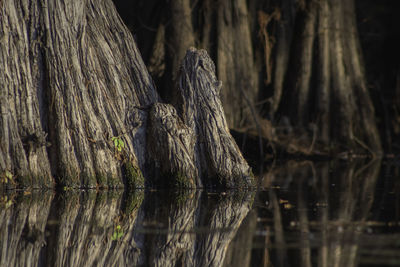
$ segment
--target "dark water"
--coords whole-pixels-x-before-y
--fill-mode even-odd
[[[137,191],[133,192],[113,191],[79,191],[67,190],[62,193],[35,191],[10,191],[1,193],[0,216],[0,266],[328,266],[400,266],[400,173],[398,163],[377,162],[329,162],[323,163],[301,162],[288,162],[270,169],[262,178],[261,190],[257,192],[232,191],[226,192],[182,191],[178,192],[156,191]]]

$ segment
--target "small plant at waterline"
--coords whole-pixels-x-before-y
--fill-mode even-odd
[[[112,137],[112,141],[114,142],[114,147],[116,148],[118,152],[121,152],[125,145],[124,144],[123,140],[121,138],[117,137]]]
[[[120,225],[117,225],[114,230],[113,234],[111,238],[113,241],[120,240],[118,239],[122,238],[123,234],[123,231]]]
[[[0,175],[0,182],[6,184],[14,184],[13,175],[12,173],[7,170],[5,172]]]

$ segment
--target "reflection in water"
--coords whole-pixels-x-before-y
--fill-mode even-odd
[[[49,216],[50,206],[53,196],[52,194],[33,194],[20,197],[14,201],[18,201],[18,205],[13,205],[9,200],[13,201],[12,197],[6,195],[2,196],[3,202],[0,207],[0,243],[1,248],[0,261],[0,266],[36,266],[40,261],[42,248],[45,244],[45,230],[48,214]]]
[[[68,191],[53,198],[53,193],[33,192],[26,196],[20,195],[21,200],[16,200],[14,204],[3,204],[0,211],[1,243],[2,248],[0,266],[177,266],[220,266],[224,260],[227,247],[249,210],[254,199],[254,192],[235,192],[223,194],[208,194],[197,191],[186,191],[170,194],[163,192],[150,192],[136,191],[124,196],[122,192],[115,191],[103,192],[90,191],[86,192]]]
[[[383,232],[388,230],[388,224],[384,221],[376,221],[373,217],[373,206],[376,194],[381,189],[377,185],[381,163],[376,160],[363,165],[357,162],[330,162],[314,164],[310,162],[296,163],[288,163],[284,168],[276,169],[265,176],[264,183],[265,188],[273,188],[261,193],[259,198],[261,203],[258,209],[267,228],[262,234],[256,237],[258,245],[264,237],[267,244],[256,250],[254,262],[261,259],[265,259],[265,254],[272,255],[273,259],[264,262],[264,266],[269,266],[273,262],[275,266],[318,266],[327,267],[333,266],[342,267],[359,266],[377,263],[381,266],[385,264],[400,264],[400,242],[383,244],[385,252],[374,243],[365,243],[365,240],[372,236],[383,239],[387,237]],[[371,258],[369,248],[381,250]],[[397,228],[392,227],[392,231],[398,231],[398,217],[396,222],[390,222],[397,224]],[[386,257],[389,253],[394,257],[390,258]],[[269,217],[273,222],[268,222]]]
[[[163,191],[150,192],[138,191],[127,193],[120,191],[97,192],[93,191],[69,191],[59,194],[48,192],[17,192],[9,191],[1,195],[0,206],[0,266],[241,266],[319,266],[323,267],[400,265],[399,205],[400,201],[399,184],[391,174],[400,170],[384,164],[380,176],[381,162],[370,162],[366,166],[356,162],[296,163],[290,162],[281,168],[275,168],[263,177],[263,190],[259,192],[245,192],[211,193],[196,191],[167,192]]]

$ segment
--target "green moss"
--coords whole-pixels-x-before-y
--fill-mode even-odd
[[[6,188],[10,189],[21,188],[19,189],[36,188],[54,188],[54,183],[50,176],[44,175],[17,175],[12,177],[12,179],[4,180],[6,179],[2,179],[1,178],[0,183],[5,182],[4,184]]]
[[[56,178],[56,182],[58,186],[63,187],[76,188],[80,188],[81,186],[80,173],[76,171],[74,172],[65,170],[60,170],[58,173],[62,174]]]
[[[111,188],[115,189],[119,188],[123,188],[123,184],[120,179],[119,177],[114,177],[116,176],[109,175],[108,178],[108,187]]]
[[[128,189],[141,188],[145,187],[144,186],[144,178],[142,173],[138,167],[133,165],[133,163],[132,162],[128,162],[124,164],[125,176],[126,182]]]
[[[105,174],[101,173],[97,173],[96,175],[97,185],[102,188],[103,187],[107,187],[107,176]]]

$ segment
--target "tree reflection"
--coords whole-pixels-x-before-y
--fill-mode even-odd
[[[92,191],[68,191],[53,197],[52,193],[42,194],[20,195],[14,204],[0,207],[1,248],[1,266],[174,266],[178,265],[189,266],[221,266],[224,260],[227,248],[244,218],[250,210],[255,193],[235,192],[219,194],[209,194],[198,191],[188,191],[173,193],[133,191],[124,193],[117,191],[100,192]]]
[[[363,233],[374,198],[376,183],[380,168],[380,161],[374,161],[364,164],[353,162],[327,162],[314,164],[310,162],[295,163],[291,162],[282,168],[271,171],[266,178],[264,186],[269,187],[279,187],[268,191],[268,199],[272,202],[274,239],[269,245],[269,251],[274,257],[274,266],[321,266],[325,267],[332,266],[357,266],[359,258],[360,235]],[[279,220],[282,213],[286,213],[285,220]],[[277,205],[276,194],[278,194],[280,205]]]
[[[157,191],[152,192],[136,191],[129,192],[111,191],[68,191],[61,194],[37,192],[15,192],[14,196],[2,194],[0,205],[0,226],[1,266],[242,266],[297,266],[348,267],[357,266],[365,257],[365,242],[384,244],[382,238],[378,240],[366,233],[381,216],[399,216],[390,211],[384,213],[389,201],[394,202],[393,207],[397,207],[399,202],[395,194],[388,196],[397,187],[385,179],[382,192],[376,190],[381,163],[377,161],[364,163],[339,161],[335,162],[290,162],[280,168],[274,168],[264,177],[261,191],[255,197],[255,192],[221,192],[181,191],[177,192]],[[389,238],[386,234],[383,239],[398,250],[398,237]],[[391,171],[389,164],[384,170]]]
[[[0,244],[1,248],[0,255],[0,266],[35,266],[39,264],[40,260],[40,253],[45,243],[45,229],[48,215],[50,210],[50,205],[53,197],[52,193],[35,192],[33,193],[18,194],[10,195],[3,195],[1,200],[7,199],[8,202],[0,203]]]

